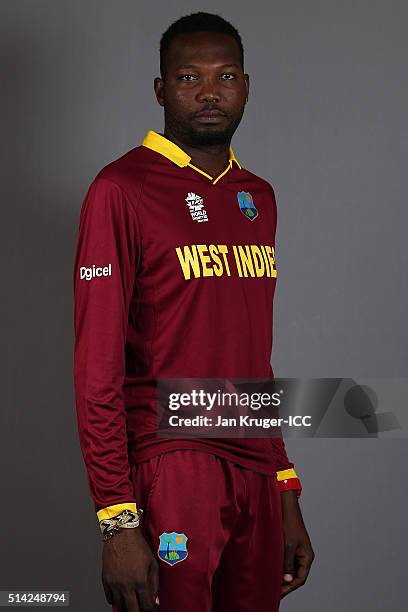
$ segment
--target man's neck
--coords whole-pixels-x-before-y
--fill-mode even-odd
[[[191,163],[208,174],[214,177],[218,176],[227,166],[229,159],[229,144],[227,143],[212,145],[206,145],[198,147],[193,147],[182,142],[166,127],[163,135],[169,140],[174,143],[186,152],[191,158]]]

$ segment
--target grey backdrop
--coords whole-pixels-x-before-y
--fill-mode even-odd
[[[140,143],[147,129],[162,130],[162,110],[155,102],[152,82],[158,71],[158,42],[161,32],[178,16],[198,9],[219,12],[241,29],[252,87],[246,113],[232,144],[238,158],[245,166],[273,182],[278,202],[277,256],[279,272],[275,308],[273,363],[276,376],[392,377],[407,376],[407,290],[406,111],[408,107],[406,22],[408,15],[406,3],[398,0],[225,2],[93,0],[1,0],[1,105],[3,296],[1,301],[3,397],[1,416],[2,514],[0,588],[70,589],[73,612],[108,610],[100,580],[101,545],[77,438],[72,377],[72,270],[79,211],[87,186],[102,166]],[[307,586],[283,600],[282,611],[397,611],[405,609],[408,593],[406,579],[406,440],[319,440],[289,440],[287,446],[303,481],[302,508],[317,556]]]

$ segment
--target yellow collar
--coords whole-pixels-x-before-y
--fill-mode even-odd
[[[241,170],[241,166],[235,156],[231,147],[229,149],[229,162],[227,167],[218,177],[214,178],[191,163],[191,157],[182,149],[177,145],[162,135],[152,130],[149,129],[142,143],[142,145],[159,153],[171,160],[180,167],[188,166],[199,172],[211,180],[215,184],[232,166],[234,161]]]

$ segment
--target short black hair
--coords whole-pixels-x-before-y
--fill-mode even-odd
[[[172,23],[162,35],[160,41],[160,71],[162,78],[164,75],[167,52],[173,39],[180,34],[202,32],[219,32],[229,35],[235,39],[239,45],[242,68],[244,68],[244,51],[242,41],[238,30],[229,22],[219,15],[205,12],[196,12],[182,17]]]

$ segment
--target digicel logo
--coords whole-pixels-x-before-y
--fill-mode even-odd
[[[111,264],[107,266],[103,267],[97,267],[93,264],[92,267],[83,267],[85,266],[80,267],[80,279],[84,279],[88,281],[93,280],[91,279],[95,277],[106,276],[111,276],[112,273]]]

